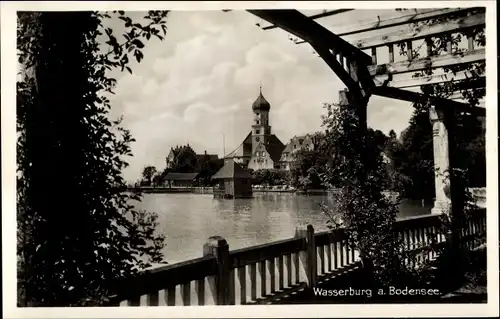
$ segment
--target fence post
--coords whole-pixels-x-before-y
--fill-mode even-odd
[[[300,259],[303,266],[305,270],[307,278],[307,283],[309,287],[313,287],[316,285],[317,269],[317,255],[316,251],[314,229],[312,225],[307,225],[306,227],[302,226],[296,227],[295,238],[305,238],[306,242],[306,250],[300,252]]]
[[[230,283],[229,246],[226,240],[219,236],[213,236],[208,238],[207,242],[203,245],[203,256],[215,256],[217,271],[215,278],[215,282],[209,282],[210,288],[213,292],[216,300],[215,301],[216,305],[228,305],[230,297],[230,289],[229,285]]]

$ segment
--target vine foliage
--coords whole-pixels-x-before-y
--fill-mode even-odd
[[[126,185],[121,173],[127,165],[126,157],[132,156],[130,145],[134,140],[129,131],[121,126],[121,119],[110,119],[110,98],[117,81],[108,74],[114,69],[131,71],[131,57],[141,62],[146,41],[155,38],[163,40],[166,33],[166,11],[149,11],[140,22],[133,21],[124,11],[107,12],[19,12],[17,36],[18,61],[22,69],[17,84],[17,142],[18,306],[85,306],[102,304],[112,291],[116,281],[136,274],[155,263],[163,263],[164,236],[156,232],[157,214],[134,209],[134,202],[142,200],[139,195],[120,192]],[[112,29],[103,27],[106,19],[118,18],[124,26],[123,42],[119,43]],[[108,39],[103,47],[101,39]]]

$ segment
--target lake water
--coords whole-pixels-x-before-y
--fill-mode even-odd
[[[233,200],[215,199],[210,195],[184,193],[182,194],[145,194],[141,203],[137,204],[136,208],[158,213],[159,229],[166,237],[165,258],[170,264],[202,256],[202,248],[208,237],[216,235],[224,237],[227,241],[231,250],[261,244],[293,237],[296,226],[300,224],[312,224],[316,231],[326,230],[327,217],[322,212],[319,204],[323,202],[330,205],[334,205],[333,199],[326,195],[307,196],[283,193],[254,194],[254,198]],[[400,207],[400,218],[417,215],[430,214],[432,202],[428,201],[423,208],[420,201],[403,200]]]

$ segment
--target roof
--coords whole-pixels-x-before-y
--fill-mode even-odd
[[[233,160],[231,159],[226,161],[223,167],[216,173],[212,176],[212,179],[222,179],[243,178],[251,178],[251,175],[243,168],[237,163]]]
[[[193,180],[197,177],[198,173],[169,173],[165,176],[165,180],[182,181],[189,181]]]
[[[261,89],[259,95],[255,101],[252,105],[252,110],[258,110],[269,111],[270,109],[270,103],[266,100],[262,94],[262,93]]]
[[[281,154],[288,153],[292,153],[300,149],[305,145],[312,143],[310,136],[307,133],[306,135],[298,136],[294,136],[290,141],[285,147],[282,152],[283,153]],[[288,161],[291,159],[289,158],[284,159],[283,155],[282,155],[280,159],[282,161]],[[300,140],[302,140],[302,144],[301,145]],[[295,144],[295,149],[294,147]]]
[[[251,132],[249,133],[248,133],[243,142],[234,150],[225,156],[225,158],[243,157],[247,156],[251,156],[252,148]]]
[[[265,146],[266,150],[269,154],[273,162],[278,162],[285,147],[284,145],[279,139],[276,135],[272,134],[273,135],[270,135]]]

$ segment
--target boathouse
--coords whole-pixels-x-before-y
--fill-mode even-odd
[[[248,198],[252,197],[251,176],[247,171],[232,159],[230,159],[225,161],[224,165],[217,173],[212,176],[212,179],[218,182],[214,188],[214,198]]]
[[[164,182],[165,180],[165,186],[170,188],[175,187],[179,187],[184,188],[189,187],[193,187],[194,182],[195,182],[198,175],[198,173],[168,173],[165,177]]]

